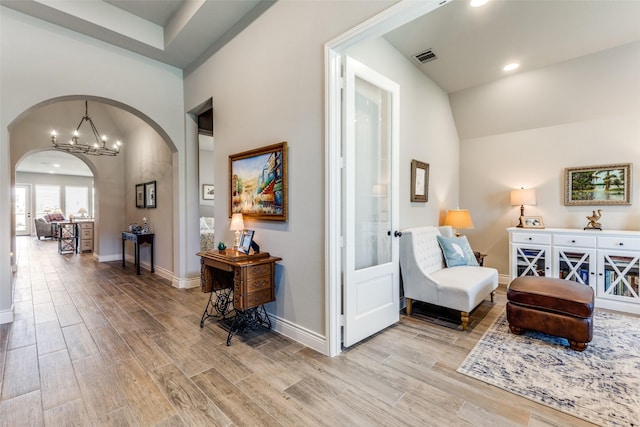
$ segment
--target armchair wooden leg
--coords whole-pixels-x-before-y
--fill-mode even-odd
[[[490,297],[492,303],[494,302],[495,290],[491,292]]]
[[[462,328],[463,331],[466,331],[467,329],[469,318],[469,313],[465,312],[461,312],[461,316]]]
[[[406,314],[409,316],[411,316],[412,312],[412,300],[409,298],[405,298],[406,300]]]

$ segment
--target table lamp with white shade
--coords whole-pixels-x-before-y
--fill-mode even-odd
[[[522,218],[524,215],[524,205],[536,205],[536,196],[535,189],[526,189],[523,188],[511,190],[510,197],[510,205],[515,206],[520,205],[520,218],[519,223],[517,227],[523,228]]]
[[[244,225],[242,213],[234,213],[231,219],[230,230],[235,232],[234,250],[238,248],[240,240],[241,231],[244,230]]]

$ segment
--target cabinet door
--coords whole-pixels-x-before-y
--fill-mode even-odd
[[[570,247],[554,247],[554,276],[561,279],[570,280],[583,284],[591,286],[595,289],[595,271],[596,263],[595,250],[591,249]]]
[[[640,301],[639,294],[640,254],[621,251],[598,251],[598,283],[597,296],[604,298],[625,301]]]
[[[546,276],[550,275],[550,247],[546,246],[526,245],[513,245],[513,258],[515,265],[513,270],[515,273],[515,277],[526,276]]]

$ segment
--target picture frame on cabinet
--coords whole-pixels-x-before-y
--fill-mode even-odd
[[[542,217],[540,216],[521,216],[520,218],[521,220],[522,228],[530,228],[543,229],[545,228]]]
[[[631,174],[632,170],[631,163],[583,167],[565,168],[565,205],[631,205],[631,185],[632,179]]]
[[[430,164],[413,159],[411,162],[411,202],[421,202],[425,203],[428,202],[429,171],[429,165]]]

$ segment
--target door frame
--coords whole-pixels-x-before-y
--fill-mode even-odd
[[[33,216],[33,201],[32,184],[26,183],[22,183],[18,184],[15,184],[14,189],[16,189],[19,187],[23,187],[26,189],[25,212],[26,219],[25,232],[19,234],[16,228],[17,226],[14,221],[14,234],[17,236],[30,236],[34,231],[33,222],[35,218]],[[16,216],[15,205],[15,197],[14,200],[13,215]]]
[[[343,246],[342,219],[342,175],[344,166],[344,158],[342,152],[342,110],[341,101],[343,60],[342,56],[348,48],[356,44],[382,35],[442,6],[452,0],[429,1],[419,2],[403,0],[325,44],[325,157],[326,161],[325,176],[325,275],[326,279],[325,294],[325,355],[334,356],[341,352],[343,318],[342,313],[342,250]]]

